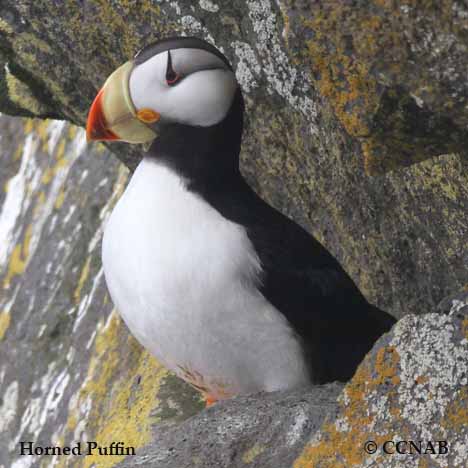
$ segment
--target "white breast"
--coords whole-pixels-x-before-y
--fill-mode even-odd
[[[164,364],[180,376],[205,389],[214,397],[221,398],[234,394],[293,387],[307,382],[304,360],[298,341],[284,318],[257,290],[256,284],[261,273],[261,266],[243,227],[226,219],[201,198],[187,189],[183,179],[166,167],[151,159],[143,159],[112,214],[105,230],[103,242],[103,263],[106,280],[112,298],[118,310],[135,337]]]

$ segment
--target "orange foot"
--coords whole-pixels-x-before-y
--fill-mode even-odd
[[[206,406],[207,408],[211,406],[218,401],[218,400],[211,396],[207,394],[204,394],[205,402],[206,402]]]

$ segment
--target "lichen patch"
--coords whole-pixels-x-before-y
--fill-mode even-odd
[[[388,337],[384,336],[360,366],[352,380],[345,388],[339,399],[340,409],[336,419],[328,420],[296,461],[294,468],[343,468],[373,466],[399,467],[401,460],[405,459],[405,467],[436,466],[442,468],[465,467],[468,436],[467,418],[468,358],[468,343],[462,336],[462,317],[457,317],[453,311],[451,315],[429,314],[422,316],[407,316],[399,321]],[[442,456],[430,451],[410,458],[404,455],[387,456],[381,451],[384,441],[396,442],[401,440],[426,441],[447,440],[450,446],[449,453]],[[369,440],[377,442],[378,451],[369,456],[364,449],[364,444]]]

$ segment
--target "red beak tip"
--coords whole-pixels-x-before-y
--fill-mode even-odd
[[[102,109],[102,98],[103,88],[98,93],[91,106],[88,117],[86,129],[86,135],[87,141],[96,141],[117,140],[120,138],[113,132],[107,128],[105,121],[104,113]]]

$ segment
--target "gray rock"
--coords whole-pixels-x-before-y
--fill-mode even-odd
[[[389,333],[379,340],[359,368],[338,399],[339,404],[337,412],[328,416],[319,433],[310,440],[295,463],[294,468],[314,467],[320,468],[384,466],[390,468],[418,468],[422,467],[441,468],[465,468],[468,463],[468,302],[457,301],[453,306],[449,316],[434,313],[418,316],[407,316],[400,320]],[[423,452],[396,453],[396,443],[413,441]],[[367,453],[365,449],[368,442],[375,442],[375,453]],[[439,448],[439,440],[447,443],[447,452]],[[408,443],[400,446],[402,451],[410,451]]]
[[[466,72],[466,5],[461,1],[444,0],[422,8],[384,2],[349,2],[245,0],[203,2],[175,1],[106,2],[95,0],[61,2],[46,0],[32,2],[4,0],[0,14],[0,111],[18,115],[55,116],[83,125],[92,99],[108,75],[146,43],[170,34],[191,34],[210,40],[223,49],[235,67],[246,98],[247,114],[241,168],[262,197],[309,229],[336,256],[372,302],[397,316],[431,310],[445,297],[461,289],[468,282],[464,263],[465,245],[463,238],[468,185],[466,163],[466,135],[468,118]],[[141,149],[114,143],[110,148],[130,167],[136,167]],[[378,173],[399,167],[396,171],[371,179],[365,173]],[[402,166],[426,160],[403,171]]]
[[[468,306],[468,291],[463,291],[456,294],[448,297],[441,301],[441,302],[436,309],[442,313],[448,313],[453,312],[456,310],[462,310]]]
[[[326,415],[334,412],[337,406],[336,398],[344,385],[338,383],[288,392],[279,392],[237,398],[227,401],[218,403],[194,417],[173,428],[158,427],[153,436],[154,442],[140,451],[134,456],[130,456],[116,467],[127,468],[141,466],[156,468],[229,467],[289,467],[302,449],[306,441],[319,430]]]
[[[466,467],[466,325],[464,297],[453,297],[467,286],[466,219],[468,192],[466,158],[467,102],[466,5],[459,1],[432,2],[423,8],[391,2],[317,2],[257,0],[209,1],[22,1],[4,0],[0,13],[0,111],[14,115],[62,118],[82,126],[92,99],[107,75],[143,45],[167,34],[184,33],[206,38],[222,48],[234,64],[247,101],[246,127],[241,158],[244,175],[264,198],[307,228],[337,257],[370,301],[400,317],[407,315],[387,337],[382,338],[339,397],[336,413],[332,393],[321,403],[332,411],[318,432],[319,414],[314,404],[319,388],[300,394],[252,397],[226,402],[205,412],[196,393],[162,368],[132,339],[114,311],[106,292],[99,255],[103,224],[130,174],[102,145],[85,145],[83,131],[63,122],[21,120],[0,116],[0,467],[58,466],[107,468],[121,462],[123,457],[19,457],[19,440],[62,446],[89,439],[104,445],[120,440],[168,461],[188,459],[197,439],[183,440],[183,431],[202,431],[204,423],[215,432],[201,432],[222,445],[228,456],[201,441],[197,448],[200,464],[234,460],[240,466],[274,466],[296,457],[295,467],[349,468],[353,466]],[[359,447],[372,437],[447,438],[452,447],[448,457],[367,456]],[[111,151],[131,169],[138,163],[140,149],[117,143]],[[284,444],[300,414],[308,418],[290,452]],[[240,425],[226,434],[226,414]],[[460,309],[450,315],[424,314],[429,311],[448,312],[453,306]],[[277,409],[285,430],[275,425]],[[171,454],[163,451],[178,440]]]

